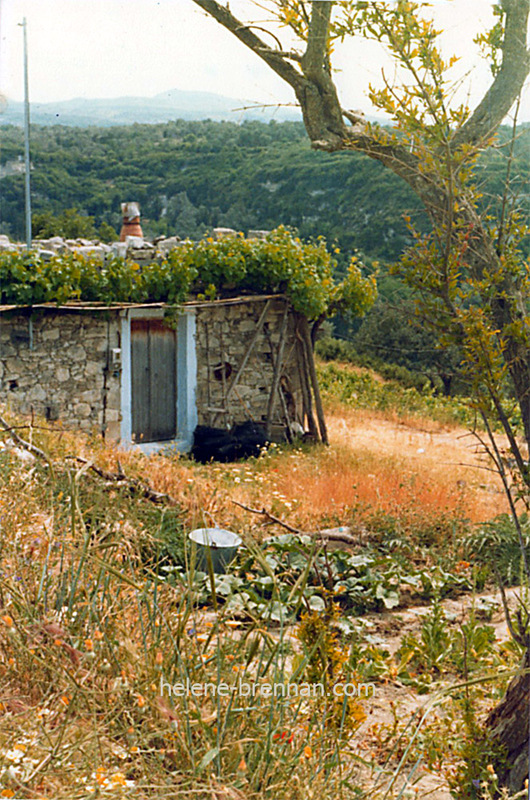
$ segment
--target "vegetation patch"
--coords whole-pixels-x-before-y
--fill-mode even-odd
[[[424,387],[421,391],[414,386],[406,386],[394,379],[382,381],[374,376],[373,372],[365,369],[351,369],[347,365],[330,362],[319,366],[319,383],[324,395],[328,398],[336,398],[346,405],[358,408],[369,408],[387,412],[393,410],[402,415],[428,417],[441,422],[472,426],[476,424],[476,415],[470,407],[469,400],[457,397],[448,398],[438,395],[431,387]]]
[[[154,260],[142,268],[133,261],[110,257],[103,266],[99,261],[74,255],[56,256],[44,261],[35,253],[0,253],[0,298],[2,303],[24,305],[48,302],[64,303],[73,299],[110,304],[116,302],[157,302],[178,303],[188,298],[191,294],[210,299],[236,292],[269,293],[285,293],[295,309],[311,320],[341,309],[360,315],[371,305],[375,297],[375,279],[363,277],[356,260],[352,259],[346,278],[338,285],[333,278],[335,262],[322,240],[305,244],[281,226],[264,240],[247,240],[239,236],[218,240],[206,239],[196,243],[187,240],[160,260]]]

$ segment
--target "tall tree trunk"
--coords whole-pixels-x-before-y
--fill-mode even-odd
[[[505,697],[492,711],[487,718],[485,725],[492,742],[499,747],[500,756],[495,766],[500,785],[507,787],[511,795],[521,790],[529,774],[529,724],[530,702],[530,650],[527,648],[520,670],[508,687]]]

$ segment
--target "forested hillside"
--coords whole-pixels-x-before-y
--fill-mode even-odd
[[[245,232],[252,228],[272,229],[281,224],[297,227],[302,237],[324,236],[330,246],[341,248],[336,256],[340,273],[346,265],[353,250],[360,250],[366,264],[372,259],[381,260],[378,303],[362,324],[345,327],[344,322],[335,320],[336,330],[353,340],[357,352],[405,367],[452,388],[453,356],[438,352],[431,334],[420,324],[413,324],[414,315],[410,292],[386,274],[384,263],[396,260],[412,238],[404,218],[408,215],[416,227],[426,229],[427,222],[418,202],[403,183],[377,163],[354,153],[327,154],[311,150],[301,123],[220,122],[179,120],[172,123],[104,128],[97,127],[35,126],[32,130],[32,200],[35,222],[51,217],[44,229],[54,232],[54,218],[69,208],[94,218],[95,225],[87,225],[88,232],[120,230],[120,202],[134,199],[141,203],[143,229],[147,236],[176,234],[197,239],[214,226],[228,226]],[[498,209],[503,202],[507,174],[510,170],[510,187],[504,201],[510,206],[519,206],[524,213],[529,209],[530,130],[524,127],[514,142],[512,163],[509,167],[511,130],[503,128],[498,143],[482,154],[477,170],[484,208]],[[0,232],[22,240],[24,233],[24,176],[17,162],[23,150],[23,130],[5,125],[1,130],[0,169]]]
[[[144,229],[147,235],[172,234],[197,238],[213,226],[227,226],[246,231],[250,228],[273,228],[281,224],[297,227],[303,237],[323,235],[346,251],[356,248],[371,257],[393,260],[411,240],[403,216],[408,214],[421,228],[426,224],[417,200],[398,179],[376,163],[354,153],[327,154],[311,150],[301,123],[220,122],[180,120],[165,124],[78,128],[59,126],[34,126],[31,139],[33,211],[50,211],[56,214],[72,206],[94,217],[98,227],[103,221],[120,230],[120,202],[134,199],[141,203]],[[23,173],[7,174],[3,169],[0,184],[0,231],[16,237],[23,237]],[[502,195],[507,170],[508,148],[496,147],[483,155],[478,172],[485,185],[484,203]],[[524,130],[515,144],[514,187],[520,194],[519,200],[528,206],[530,131]],[[7,125],[1,129],[0,165],[4,166],[17,160],[23,151],[23,130]],[[510,133],[506,128],[500,137],[507,142]]]
[[[144,231],[151,236],[162,233],[198,237],[213,226],[227,226],[242,230],[273,227],[284,224],[297,227],[303,237],[322,235],[349,250],[355,247],[376,257],[396,258],[410,239],[402,215],[406,213],[417,215],[417,202],[396,177],[386,174],[382,167],[354,154],[328,155],[311,151],[301,123],[234,123],[205,121],[178,121],[166,124],[103,128],[34,127],[31,135],[33,211],[49,210],[56,213],[72,206],[119,229],[121,201],[135,200],[141,203]],[[0,182],[0,218],[3,232],[19,237],[23,237],[23,174],[5,175]],[[13,162],[23,151],[22,131],[14,127],[3,127],[0,163]]]

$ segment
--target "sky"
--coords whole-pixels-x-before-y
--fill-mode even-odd
[[[245,101],[267,104],[294,102],[292,91],[271,70],[190,0],[0,0],[0,92],[9,99],[22,100],[23,94],[22,19],[27,18],[28,37],[30,101],[50,102],[78,97],[107,98],[126,96],[152,96],[173,89],[209,91]],[[472,40],[477,31],[491,23],[491,0],[432,0],[432,12],[439,27],[444,30],[443,46],[461,57],[454,74],[462,78],[460,97],[476,100],[488,85],[489,69],[479,57]],[[381,84],[381,67],[391,79],[393,66],[382,58],[378,45],[360,39],[338,48],[335,55],[336,79],[344,106],[374,113],[365,97],[369,82]],[[242,18],[266,25],[266,12],[250,0],[231,0],[230,9]],[[530,119],[530,92],[525,92],[522,119]],[[279,33],[285,46],[289,44],[285,31]]]

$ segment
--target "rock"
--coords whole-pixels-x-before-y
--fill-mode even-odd
[[[76,405],[73,410],[75,415],[79,418],[86,418],[90,416],[91,412],[91,406],[87,403],[82,402]]]
[[[86,361],[86,353],[85,349],[82,345],[78,344],[69,348],[66,352],[67,357],[72,361]]]
[[[95,361],[87,361],[85,368],[85,374],[92,377],[98,375],[102,372],[102,366],[99,362]]]
[[[221,227],[213,229],[213,238],[217,240],[227,237],[236,237],[237,233],[234,229],[228,228]]]
[[[54,253],[60,253],[68,249],[65,241],[61,236],[56,236],[45,239],[38,239],[33,242],[34,247],[48,250],[52,250]]]
[[[28,464],[33,463],[36,459],[34,455],[28,451],[16,446],[9,449],[11,454],[18,458],[22,462]]]
[[[112,255],[118,258],[126,258],[127,252],[127,242],[114,242],[110,247],[110,251]]]
[[[60,332],[59,328],[51,328],[47,330],[43,330],[41,336],[42,341],[51,341],[56,340],[60,338]]]
[[[269,235],[270,231],[266,230],[249,230],[247,235],[247,239],[258,239],[263,240]]]
[[[103,262],[105,258],[106,252],[102,245],[96,245],[90,244],[92,245],[85,245],[72,248],[74,252],[80,255],[84,256],[88,258],[94,258]]]
[[[49,261],[57,255],[55,251],[46,249],[38,249],[37,252],[38,257],[42,259],[44,261]]]
[[[46,393],[44,389],[40,385],[36,385],[27,393],[27,397],[28,401],[33,402],[43,402],[46,398]]]
[[[128,235],[125,240],[126,249],[137,249],[146,247],[149,244],[144,241],[143,237],[137,236],[132,236]]]
[[[19,250],[16,244],[11,243],[8,236],[3,233],[0,237],[0,251],[4,251],[13,252]]]
[[[106,439],[115,441],[119,442],[121,435],[121,430],[120,421],[114,422],[107,422],[105,434]]]
[[[181,239],[177,236],[169,237],[160,241],[156,243],[158,251],[165,255],[170,251],[177,248],[181,243]]]

